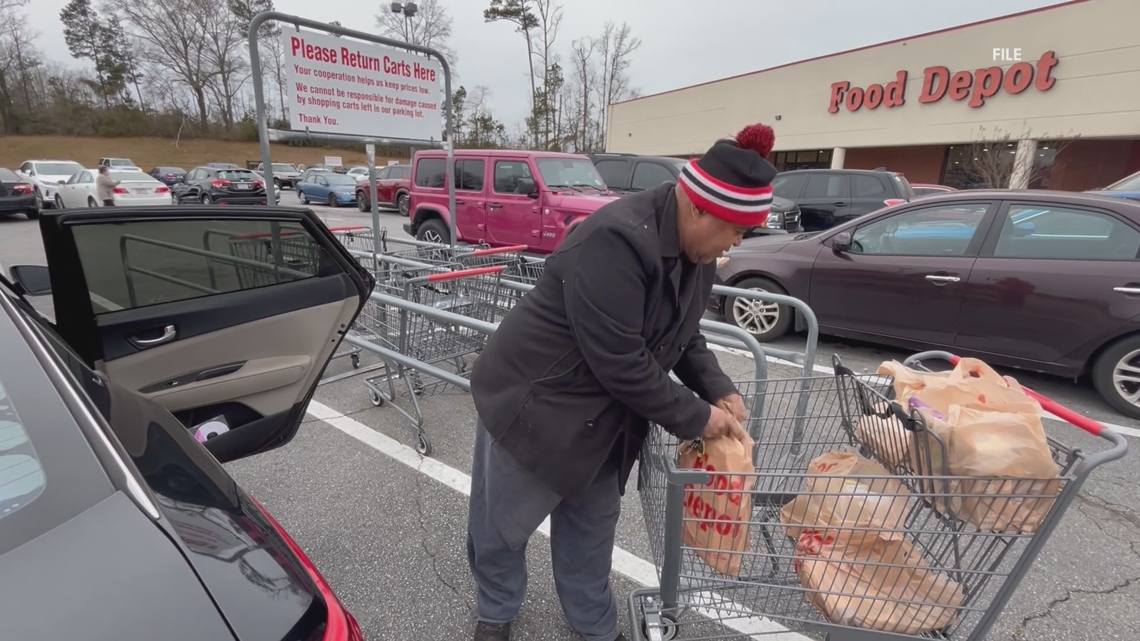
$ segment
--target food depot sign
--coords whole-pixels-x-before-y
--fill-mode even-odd
[[[1000,66],[952,72],[946,66],[932,66],[924,69],[922,86],[917,99],[920,104],[936,103],[948,98],[953,101],[965,101],[970,108],[980,108],[991,98],[1001,93],[1016,95],[1031,89],[1041,92],[1049,91],[1057,80],[1051,75],[1058,62],[1054,51],[1047,51],[1034,63],[1018,62],[1005,69]],[[908,75],[907,70],[899,70],[893,81],[883,84],[872,84],[866,87],[852,86],[848,80],[832,83],[828,113],[838,113],[842,108],[850,112],[905,106]]]
[[[442,70],[438,61],[400,50],[307,31],[283,30],[282,36],[291,127],[297,130],[364,136],[424,140],[441,140],[443,113]]]

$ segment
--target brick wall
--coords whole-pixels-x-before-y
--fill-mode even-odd
[[[925,183],[938,184],[941,180],[943,164],[947,147],[940,145],[934,146],[916,146],[885,148],[861,148],[847,149],[843,167],[851,169],[873,169],[884,166],[889,170],[903,173],[910,183]]]
[[[1082,140],[1078,139],[1062,150],[1054,162],[1054,168],[1049,181],[1049,188],[1070,191],[1082,191],[1104,187],[1129,174],[1130,157],[1140,162],[1140,146],[1133,140]]]

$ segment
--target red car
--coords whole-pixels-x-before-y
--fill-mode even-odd
[[[958,191],[955,188],[943,185],[933,184],[910,183],[916,198],[934,195],[939,195]]]
[[[821,333],[889,344],[916,350],[936,348],[982,358],[991,363],[1074,378],[1087,374],[1106,401],[1124,415],[1140,419],[1140,202],[1093,195],[1054,191],[968,190],[924,198],[875,212],[821,232],[764,236],[746,240],[720,261],[717,284],[791,295],[807,302],[817,316]],[[710,308],[763,341],[771,341],[804,322],[783,306],[714,295]]]
[[[409,196],[411,181],[411,165],[405,164],[397,164],[388,166],[377,170],[377,201],[381,206],[392,207],[396,208],[402,216],[408,216],[409,210]],[[366,178],[358,182],[356,189],[356,201],[358,208],[361,212],[370,211],[371,207],[369,184]]]

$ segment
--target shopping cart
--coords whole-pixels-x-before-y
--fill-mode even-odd
[[[651,552],[658,571],[659,587],[636,590],[629,600],[634,639],[722,639],[772,635],[782,639],[806,639],[800,632],[835,641],[863,641],[916,638],[983,640],[1091,471],[1126,454],[1128,445],[1119,434],[1031,392],[1044,409],[1108,443],[1110,447],[1091,453],[1048,439],[1058,474],[1056,479],[1023,481],[1000,478],[953,478],[930,461],[945,461],[945,445],[925,429],[923,416],[892,402],[893,383],[884,377],[858,377],[836,358],[834,376],[740,382],[738,387],[749,406],[760,407],[747,426],[757,440],[754,474],[730,476],[710,470],[678,469],[680,442],[655,426],[643,447],[638,482]],[[780,509],[804,494],[835,503],[851,495],[836,488],[879,486],[874,495],[894,506],[897,527],[888,530],[908,542],[908,562],[852,562],[812,557],[811,576],[819,568],[876,573],[889,589],[886,598],[832,582],[805,589],[796,571],[806,559],[780,518]],[[744,527],[749,545],[740,554],[739,576],[720,575],[699,557],[718,550],[689,544],[682,531],[694,525],[699,528]],[[854,451],[882,463],[890,476],[808,476],[807,464],[818,456],[835,451]],[[733,487],[750,487],[750,518],[719,523],[708,511],[693,514],[694,496],[715,495]],[[947,616],[945,594],[911,593],[891,581],[916,563],[925,564],[934,579],[954,581],[961,589]],[[1004,513],[1015,500],[1027,510],[1038,507],[1045,516],[1031,528],[1025,519],[1011,519],[1001,528],[982,529],[971,523],[979,518],[962,507],[986,505]],[[877,614],[895,621],[872,628],[833,623],[808,600],[845,599],[848,616]],[[899,457],[881,443],[872,448],[862,438],[869,426],[883,428],[894,420],[906,430],[914,456]],[[850,536],[888,531],[883,528],[827,525],[826,533]],[[909,362],[914,365],[945,353],[926,353]],[[818,491],[822,478],[829,490]],[[811,401],[802,403],[805,388]]]
[[[377,285],[377,292],[397,295],[425,311],[390,305],[374,298],[370,299],[358,318],[356,336],[427,365],[446,366],[459,375],[466,375],[469,367],[468,359],[481,351],[486,342],[486,334],[464,327],[443,322],[431,314],[432,310],[444,311],[478,320],[488,320],[494,316],[500,294],[499,282],[503,266],[441,272],[425,267],[425,273],[414,275],[410,271]],[[418,398],[442,392],[450,383],[397,363],[386,361],[385,370],[364,380],[372,403],[378,406],[389,404],[410,420],[417,451],[426,456],[431,453],[431,443],[424,429],[424,417]],[[411,409],[406,409],[395,401],[398,396],[410,401]],[[397,391],[396,382],[403,380],[403,390]]]

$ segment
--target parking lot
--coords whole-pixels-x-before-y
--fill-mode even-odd
[[[407,420],[392,408],[373,406],[359,377],[320,386],[300,432],[289,446],[228,466],[244,488],[264,503],[309,553],[360,622],[368,639],[468,639],[473,620],[474,592],[467,568],[465,544],[466,506],[475,415],[468,395],[455,389],[422,399],[427,429],[435,446],[432,459],[416,455]],[[1140,465],[1135,454],[1095,473],[990,635],[995,639],[1064,639],[1069,640],[1125,638],[1135,626],[1134,610],[1140,589],[1140,496],[1132,488]],[[563,620],[554,590],[546,540],[536,536],[530,547],[530,595],[515,629],[517,639],[576,639]],[[629,483],[614,556],[615,581],[623,618],[628,591],[657,579],[649,555],[637,493]],[[1010,371],[1026,385],[1126,433],[1134,446],[1140,439],[1140,424],[1110,410],[1087,384]],[[857,372],[872,372],[881,361],[906,355],[889,348],[824,339],[820,342],[814,375],[828,376],[833,353]],[[36,223],[15,217],[0,220],[0,264],[43,263]],[[312,207],[329,226],[370,225],[370,215],[348,208]],[[1097,440],[1052,420],[1045,421],[1050,435],[1073,446],[1095,451],[1102,447]],[[717,352],[728,374],[738,378],[749,378],[756,367],[748,357],[729,351]],[[407,237],[400,227],[406,219],[385,211],[380,222],[393,237]],[[769,362],[770,378],[801,375],[788,363]],[[348,359],[337,359],[329,366],[329,377],[349,371]],[[781,340],[784,349],[803,350],[803,335]],[[293,191],[284,191],[282,205],[297,205]],[[365,355],[361,363],[365,368],[376,361]]]

